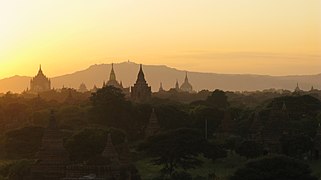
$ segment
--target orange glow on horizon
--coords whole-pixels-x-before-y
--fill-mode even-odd
[[[137,63],[150,64],[163,64],[180,69],[185,69],[193,71],[224,73],[268,74],[275,75],[298,74],[312,74],[321,73],[321,0],[213,0],[195,1],[165,0],[161,1],[139,0],[108,1],[102,0],[93,1],[79,0],[66,1],[62,0],[34,0],[28,1],[20,0],[0,1],[0,78],[11,76],[16,74],[34,76],[39,64],[43,64],[45,73],[50,77],[69,73],[86,68],[92,64],[124,62],[129,59]]]

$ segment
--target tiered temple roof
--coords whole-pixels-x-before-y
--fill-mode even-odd
[[[151,97],[151,87],[149,86],[148,85],[145,79],[145,76],[142,68],[142,64],[141,63],[140,68],[137,78],[136,83],[131,88],[131,98],[136,102],[144,102],[148,101]]]
[[[44,132],[41,149],[36,155],[37,163],[33,166],[32,171],[32,175],[34,179],[49,180],[56,180],[64,177],[65,173],[65,167],[68,160],[68,154],[63,145],[63,138],[59,129],[55,118],[52,111],[51,116],[47,127]]]
[[[146,137],[148,137],[152,136],[156,134],[160,131],[160,127],[156,114],[154,109],[153,109],[150,117],[149,122],[146,128],[145,135],[146,133]]]
[[[30,80],[30,92],[35,93],[37,93],[45,91],[49,91],[51,88],[51,83],[50,79],[45,76],[42,70],[41,65],[40,65],[38,73],[35,77]]]
[[[104,150],[102,154],[102,156],[108,158],[112,163],[117,165],[120,164],[119,160],[119,156],[112,142],[111,133],[109,133],[107,139],[106,145]]]

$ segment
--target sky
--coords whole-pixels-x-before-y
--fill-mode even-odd
[[[94,64],[123,62],[129,60],[137,63],[150,64],[164,64],[181,70],[235,74],[267,74],[271,75],[314,74],[321,73],[321,0],[157,0],[27,0],[0,0],[0,78],[8,77],[16,74],[32,76],[36,74],[40,63],[47,75],[51,77],[84,69]]]

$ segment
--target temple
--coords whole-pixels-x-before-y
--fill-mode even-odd
[[[78,89],[78,93],[79,92],[83,93],[88,92],[87,86],[83,83],[82,82]]]
[[[106,86],[111,86],[121,89],[123,88],[121,84],[116,80],[116,75],[114,69],[114,65],[112,64],[111,70],[110,74],[109,79],[106,84]]]
[[[162,81],[160,84],[159,91],[157,92],[165,92],[165,90],[163,88]]]
[[[299,83],[297,83],[296,88],[294,90],[293,94],[295,95],[299,95],[303,92],[302,91],[299,86]]]
[[[151,87],[149,86],[148,85],[145,79],[145,76],[142,67],[142,65],[140,65],[140,69],[137,78],[136,83],[131,88],[131,97],[134,102],[145,102],[149,100],[150,100],[151,96]]]
[[[118,180],[119,179],[130,179],[130,177],[135,176],[135,167],[131,166],[131,162],[129,156],[129,150],[125,149],[126,145],[122,146],[121,157],[118,153],[112,141],[110,132],[107,137],[106,145],[99,159],[100,163],[94,162],[96,161],[77,164],[73,164],[66,167],[66,177],[62,179],[64,180],[87,179],[97,180],[112,179]]]
[[[45,91],[49,91],[51,88],[51,83],[50,79],[45,76],[42,70],[41,65],[40,65],[38,73],[35,77],[30,80],[30,92],[35,93],[43,92]]]
[[[183,93],[184,92],[192,93],[193,91],[192,85],[189,83],[189,78],[188,80],[187,71],[186,73],[184,82],[181,86],[180,89]]]
[[[160,127],[156,114],[154,109],[153,109],[150,117],[149,122],[146,128],[145,132],[145,136],[147,137],[154,136],[156,134],[160,131]]]
[[[179,83],[177,79],[176,82],[174,90],[175,89],[178,93],[180,90]]]
[[[112,64],[111,70],[110,74],[109,79],[106,84],[105,82],[103,86],[112,86],[116,88],[121,89],[126,96],[128,96],[130,92],[129,93],[129,88],[125,88],[123,87],[122,82],[118,82],[116,78],[116,75],[114,69],[114,64]]]
[[[32,179],[41,180],[55,180],[63,178],[65,174],[65,167],[68,160],[68,155],[67,151],[63,148],[63,138],[59,129],[55,118],[52,110],[48,126],[45,130],[42,141],[42,145],[40,150],[36,156],[37,161],[31,170]]]

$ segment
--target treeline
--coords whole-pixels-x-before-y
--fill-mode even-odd
[[[189,169],[200,168],[205,159],[213,161],[236,153],[248,159],[259,158],[271,154],[271,149],[260,139],[260,133],[270,133],[279,132],[277,141],[279,148],[276,153],[301,160],[305,158],[311,159],[315,158],[312,151],[316,149],[316,137],[321,119],[321,101],[310,95],[296,96],[288,94],[284,95],[272,92],[260,92],[246,95],[218,90],[211,92],[202,91],[203,95],[188,104],[177,101],[177,96],[184,97],[189,95],[178,95],[173,98],[163,99],[156,95],[149,103],[143,104],[133,103],[125,97],[121,90],[111,87],[105,87],[94,93],[84,94],[69,90],[61,92],[50,92],[34,97],[27,97],[8,93],[0,98],[0,154],[3,159],[14,160],[28,159],[32,161],[40,147],[43,133],[48,121],[50,111],[53,110],[64,135],[64,144],[73,162],[99,162],[99,155],[103,150],[108,132],[112,132],[112,140],[116,147],[121,151],[123,143],[129,141],[133,162],[148,158],[153,165],[161,167],[159,173],[154,177],[161,179],[193,179],[193,175],[188,173]],[[157,116],[160,129],[157,135],[147,138],[145,131],[153,108]],[[267,156],[268,160],[263,158],[263,162],[271,161],[271,167],[277,160],[286,163],[301,163],[285,157],[273,157]],[[14,167],[15,160],[14,163],[3,165],[0,169],[0,174],[4,177],[10,177],[10,173],[15,174],[10,166]],[[30,162],[23,160],[20,168],[16,168],[17,173],[27,172]],[[279,112],[285,105],[288,117],[278,116],[271,118],[272,112]],[[296,166],[306,171],[298,171],[304,177],[309,177],[308,167],[300,164]],[[210,172],[199,179],[216,177],[215,173]],[[261,164],[252,163],[247,166],[259,169]],[[243,171],[235,173],[234,179],[242,175]],[[286,132],[282,129],[280,127],[286,128]]]

